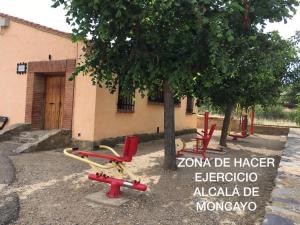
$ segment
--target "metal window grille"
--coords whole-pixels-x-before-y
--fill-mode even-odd
[[[164,95],[163,91],[157,88],[157,90],[155,90],[154,94],[148,97],[148,101],[151,102],[164,103]]]
[[[160,103],[164,103],[164,95],[163,90],[158,89],[156,90],[155,90],[154,94],[150,96],[148,96],[148,100],[149,102]],[[180,98],[174,97],[174,104],[176,105],[180,105],[181,103],[181,102]]]
[[[133,112],[135,107],[135,103],[133,97],[134,96],[129,96],[121,95],[121,88],[119,88],[118,98],[117,107],[118,111]]]
[[[187,103],[186,112],[189,113],[193,113],[194,104],[194,100],[193,97],[187,97]]]

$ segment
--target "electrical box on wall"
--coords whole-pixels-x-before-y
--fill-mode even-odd
[[[11,21],[7,18],[4,18],[0,17],[0,29],[3,28],[8,27],[10,22]]]

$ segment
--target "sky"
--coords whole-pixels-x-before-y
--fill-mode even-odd
[[[52,0],[0,0],[0,13],[4,13],[27,20],[33,22],[46,26],[62,31],[71,32],[71,28],[65,21],[65,11],[61,8],[51,8]]]
[[[51,8],[52,0],[0,0],[0,12],[4,13],[24,19],[33,22],[56,29],[62,31],[71,32],[71,28],[65,21],[65,11],[61,8]],[[297,13],[292,20],[289,20],[287,24],[281,23],[268,24],[266,31],[278,30],[284,38],[288,38],[294,34],[296,30],[300,30],[300,8]]]

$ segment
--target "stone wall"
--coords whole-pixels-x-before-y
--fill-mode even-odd
[[[279,126],[259,125],[254,125],[254,133],[258,134],[273,135],[287,135],[289,132],[290,127]],[[217,124],[216,129],[216,130],[220,130],[222,129],[223,121],[223,117],[220,117],[213,116],[209,117],[209,127],[213,124]],[[231,122],[231,131],[238,132],[240,131],[240,121],[237,119],[233,119]],[[199,129],[203,129],[204,127],[204,116],[200,115],[198,115],[197,120],[197,128]],[[248,125],[248,131],[250,127]]]
[[[276,126],[260,125],[255,125],[254,128],[254,132],[258,134],[275,135],[288,135],[290,127]]]
[[[223,117],[211,116],[209,118],[209,129],[212,124],[216,124],[216,130],[221,130],[223,125]],[[239,120],[235,119],[234,118],[231,122],[231,131],[238,132],[239,130]],[[204,129],[204,116],[202,115],[198,115],[197,120],[197,128],[200,129]]]
[[[118,136],[120,137],[108,138],[102,139],[98,141],[82,141],[74,139],[73,140],[72,147],[91,150],[92,149],[96,149],[98,145],[107,145],[111,147],[115,147],[118,144],[124,143],[124,136]],[[164,138],[164,134],[165,133],[162,132],[158,133],[152,133],[136,134],[139,138],[140,143],[141,142],[145,142],[154,140],[163,139]],[[187,134],[196,133],[196,129],[187,129],[183,130],[175,131],[175,136],[183,135]]]

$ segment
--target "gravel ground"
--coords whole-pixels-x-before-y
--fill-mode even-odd
[[[22,225],[35,224],[60,224],[65,225],[72,224],[92,224],[109,225],[113,224],[128,225],[138,224],[142,225],[175,224],[198,224],[211,225],[226,224],[231,225],[235,224],[252,225],[261,223],[265,213],[265,206],[269,199],[273,187],[281,152],[286,137],[258,135],[236,142],[229,142],[229,152],[225,155],[211,155],[211,158],[216,157],[245,158],[269,156],[275,158],[276,168],[217,168],[213,167],[197,168],[181,168],[174,172],[165,173],[161,168],[163,157],[163,144],[162,140],[140,144],[138,154],[130,165],[130,170],[143,179],[141,180],[149,185],[149,190],[144,193],[140,193],[126,189],[124,191],[131,200],[118,208],[89,203],[83,198],[88,194],[107,190],[109,185],[91,182],[86,177],[89,167],[81,162],[66,157],[62,154],[61,150],[26,154],[11,157],[17,170],[17,178],[15,183],[10,187],[9,192],[17,192],[20,198],[20,217],[14,224]],[[256,172],[259,176],[258,182],[254,185],[260,187],[259,197],[222,197],[210,198],[214,201],[254,201],[259,206],[255,212],[244,211],[226,212],[197,212],[195,205],[197,199],[193,197],[194,190],[198,186],[209,188],[212,183],[194,183],[194,172]],[[215,183],[214,186],[225,186],[232,190],[237,185],[241,188],[250,184],[246,183],[239,184],[233,182],[229,183]],[[217,145],[213,142],[212,146]]]

